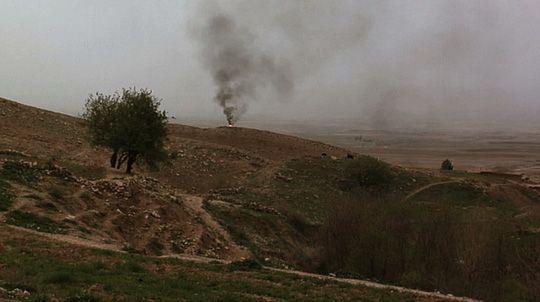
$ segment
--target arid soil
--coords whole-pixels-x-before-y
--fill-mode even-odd
[[[303,137],[321,141],[361,153],[373,156],[390,163],[406,167],[438,169],[445,159],[450,159],[456,170],[481,170],[522,173],[533,181],[540,182],[540,125],[534,125],[530,127],[515,127],[500,125],[475,125],[471,126],[463,125],[462,127],[450,129],[404,129],[382,130],[354,130],[321,134],[297,134]]]
[[[185,253],[234,260],[249,256],[248,252],[235,245],[221,227],[203,208],[202,198],[211,190],[240,187],[244,177],[254,170],[263,167],[270,167],[282,160],[296,156],[308,155],[319,156],[324,152],[329,156],[346,157],[346,150],[320,143],[253,129],[221,127],[212,130],[172,124],[166,148],[177,157],[158,172],[151,172],[136,164],[134,175],[128,175],[119,170],[106,167],[109,154],[104,148],[90,146],[85,137],[85,131],[81,119],[31,107],[0,98],[0,150],[13,151],[27,155],[26,163],[50,174],[63,174],[67,181],[54,177],[46,176],[39,188],[31,189],[21,186],[16,186],[18,196],[13,209],[36,211],[35,200],[24,196],[35,195],[45,200],[51,199],[51,191],[59,191],[61,202],[51,201],[58,205],[60,213],[46,213],[56,219],[76,220],[84,229],[92,230],[92,234],[78,234],[92,240],[114,244],[149,254],[148,245],[155,241],[164,241]],[[0,157],[2,161],[19,158],[5,155]],[[172,253],[168,248],[161,253]]]
[[[283,161],[302,156],[345,158],[350,151],[316,141],[247,128],[225,127],[207,129],[171,124],[166,146],[173,159],[158,172],[150,171],[136,164],[132,175],[107,167],[109,152],[103,148],[90,146],[85,137],[84,125],[80,119],[23,105],[0,98],[0,151],[10,151],[0,155],[0,163],[15,160],[41,173],[39,183],[33,186],[14,185],[15,199],[11,209],[38,213],[74,225],[64,234],[46,234],[48,239],[84,246],[115,250],[134,251],[140,253],[205,261],[211,260],[231,261],[249,258],[251,254],[248,249],[235,243],[226,229],[204,209],[207,202],[231,207],[228,202],[211,198],[214,192],[221,190],[240,190],[246,179],[255,171],[270,173]],[[356,140],[356,147],[334,141],[329,141],[360,153],[373,154],[396,164],[410,165],[404,162],[408,158],[416,158],[414,163],[422,162],[421,167],[438,165],[446,158],[451,158],[456,168],[467,167],[458,155],[440,153],[442,149],[432,150],[425,156],[418,152],[419,146],[397,150],[401,143],[387,144],[383,137],[363,134],[362,141]],[[533,156],[535,144],[517,144],[521,147],[511,153],[521,161],[532,161],[527,172],[534,171],[538,165]],[[443,295],[413,291],[396,287],[395,290],[410,292],[416,301],[445,301],[453,297]],[[478,160],[491,151],[471,147],[467,154],[477,154],[472,160]],[[53,202],[57,210],[51,211],[38,207],[39,203]],[[37,233],[16,227],[17,234]],[[508,139],[512,141],[523,141],[525,137]],[[523,171],[515,166],[510,171]],[[429,185],[410,194],[414,195]],[[0,220],[5,220],[4,214],[0,214]],[[1,232],[10,232],[3,226]],[[510,153],[500,152],[511,158]],[[481,144],[493,144],[490,140]],[[17,155],[9,155],[12,150]]]

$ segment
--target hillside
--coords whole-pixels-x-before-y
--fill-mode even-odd
[[[0,98],[0,221],[3,234],[9,227],[18,245],[25,240],[24,229],[50,234],[54,238],[84,246],[125,251],[136,254],[210,258],[234,261],[251,258],[271,267],[292,268],[347,277],[369,278],[389,283],[502,302],[507,297],[536,297],[535,285],[540,284],[529,272],[536,269],[533,259],[540,226],[539,193],[502,179],[453,171],[446,172],[390,166],[375,159],[322,143],[255,129],[222,127],[207,129],[171,124],[167,145],[171,161],[156,173],[136,165],[132,176],[107,167],[109,153],[104,149],[91,147],[85,139],[85,131],[80,119],[23,105]],[[0,242],[0,252],[12,251],[14,242]],[[374,301],[402,301],[398,298],[376,298]],[[9,283],[5,275],[0,274],[0,284]],[[250,300],[269,300],[263,297]]]

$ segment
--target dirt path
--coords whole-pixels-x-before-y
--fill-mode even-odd
[[[266,269],[309,277],[317,278],[325,280],[333,280],[347,283],[357,285],[363,285],[369,287],[385,289],[389,289],[397,291],[406,293],[410,293],[421,296],[430,297],[435,297],[453,301],[474,302],[480,302],[482,301],[464,297],[456,297],[450,294],[446,295],[438,292],[429,292],[412,289],[396,286],[355,279],[351,279],[339,278],[331,276],[322,275],[309,273],[298,271],[287,270],[268,267],[265,267]]]
[[[455,297],[449,294],[447,295],[436,292],[428,292],[389,285],[382,284],[368,281],[353,279],[344,279],[331,276],[315,274],[298,271],[281,269],[269,267],[263,267],[266,269],[280,272],[325,280],[329,280],[376,288],[384,288],[401,292],[413,294],[426,297],[434,297],[447,300],[469,302],[480,302],[480,300],[475,300],[470,298],[460,297]],[[16,230],[40,236],[56,241],[90,248],[94,248],[118,252],[123,252],[120,245],[112,243],[98,242],[68,235],[44,233],[16,226],[4,225],[7,227]],[[172,255],[167,255],[159,256],[159,258],[176,258],[188,261],[192,261],[206,263],[213,262],[230,263],[230,261],[187,254],[176,254]]]
[[[455,183],[460,181],[458,180],[452,180],[450,181],[446,181],[434,183],[424,186],[418,189],[406,196],[403,200],[404,201],[408,200],[408,199],[417,194],[425,190],[435,186],[446,184]]]
[[[204,225],[221,236],[224,242],[219,243],[227,243],[228,254],[234,255],[238,259],[246,259],[252,257],[249,251],[239,246],[231,239],[229,234],[203,207],[203,200],[201,197],[190,195],[184,195],[184,203],[190,211],[192,211],[194,217],[197,217],[202,220]],[[202,228],[199,228],[196,234],[193,234],[194,238],[201,238],[203,230]]]

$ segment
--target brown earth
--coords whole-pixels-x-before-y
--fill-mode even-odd
[[[420,128],[381,130],[355,130],[330,132],[322,134],[304,133],[294,134],[301,137],[320,141],[379,158],[386,162],[406,167],[439,169],[444,159],[450,159],[456,170],[477,170],[522,173],[533,181],[540,182],[540,159],[538,155],[540,148],[540,126],[536,124],[529,127],[521,127],[505,125],[497,125],[494,120],[491,125],[464,125],[451,129],[432,129]]]
[[[84,126],[79,118],[56,113],[24,105],[0,98],[0,150],[10,150],[30,156],[23,161],[50,174],[62,174],[69,182],[54,176],[45,175],[41,187],[34,190],[21,186],[16,186],[17,197],[13,209],[38,212],[56,219],[73,220],[82,228],[91,230],[91,235],[74,230],[76,234],[98,242],[107,242],[145,253],[151,253],[148,246],[155,242],[163,242],[166,247],[161,253],[173,253],[169,245],[184,253],[216,257],[230,260],[248,257],[249,252],[233,243],[226,232],[203,208],[201,195],[215,189],[234,188],[241,185],[245,176],[255,169],[270,168],[281,160],[299,156],[320,156],[323,152],[330,156],[346,157],[346,150],[321,143],[254,129],[224,127],[211,129],[204,129],[174,124],[169,125],[170,134],[167,143],[167,149],[177,154],[177,158],[159,172],[149,172],[135,165],[135,175],[127,175],[121,171],[105,167],[109,154],[104,148],[90,146],[85,137]],[[36,208],[36,201],[24,196],[35,195],[56,205],[61,213],[51,213]],[[57,201],[50,197],[50,191],[59,190],[63,200]],[[20,160],[17,156],[4,155],[0,160]],[[96,176],[100,180],[88,180]]]
[[[79,118],[69,116],[27,106],[0,98],[0,151],[15,151],[0,153],[0,161],[19,161],[39,173],[41,180],[33,186],[13,185],[16,198],[10,210],[28,211],[49,217],[70,226],[66,234],[48,234],[48,238],[80,245],[116,250],[122,249],[141,253],[197,259],[221,259],[227,261],[238,260],[251,257],[250,251],[234,242],[228,232],[205,208],[206,203],[223,206],[244,206],[210,198],[218,191],[239,191],[251,173],[275,175],[275,171],[286,161],[300,157],[320,157],[324,154],[329,157],[345,158],[350,151],[315,141],[253,129],[234,127],[223,127],[206,129],[174,124],[170,125],[166,146],[173,159],[158,172],[149,171],[136,163],[133,174],[129,175],[115,169],[107,168],[109,152],[103,148],[90,146],[86,139],[84,126]],[[505,197],[514,196],[526,214],[530,205],[519,193],[505,187],[486,186],[486,190],[495,190]],[[438,184],[446,184],[455,180],[446,180],[438,183],[429,184],[409,194],[406,198]],[[45,203],[54,204],[56,210],[39,207]],[[435,301],[432,294],[429,299],[415,298],[416,301]],[[0,212],[0,221],[6,217]]]

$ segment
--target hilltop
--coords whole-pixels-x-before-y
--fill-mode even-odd
[[[52,238],[84,246],[147,255],[233,261],[252,259],[271,267],[292,268],[347,277],[370,278],[388,283],[494,300],[524,288],[530,297],[538,294],[529,288],[537,283],[520,264],[528,263],[526,255],[534,249],[540,227],[540,198],[537,192],[507,180],[455,171],[446,172],[393,166],[345,149],[310,140],[260,130],[236,127],[200,128],[170,123],[166,146],[171,160],[158,171],[150,171],[136,164],[132,176],[107,167],[109,151],[88,145],[81,119],[0,99],[0,219],[3,232],[8,228],[20,242],[25,230],[48,234]],[[495,281],[487,268],[495,264],[501,266]],[[9,243],[1,243],[0,251],[12,249]],[[515,265],[513,272],[505,272],[504,265]],[[501,256],[485,258],[498,249]],[[510,255],[520,255],[520,261],[509,259]],[[501,293],[503,285],[511,289]]]

